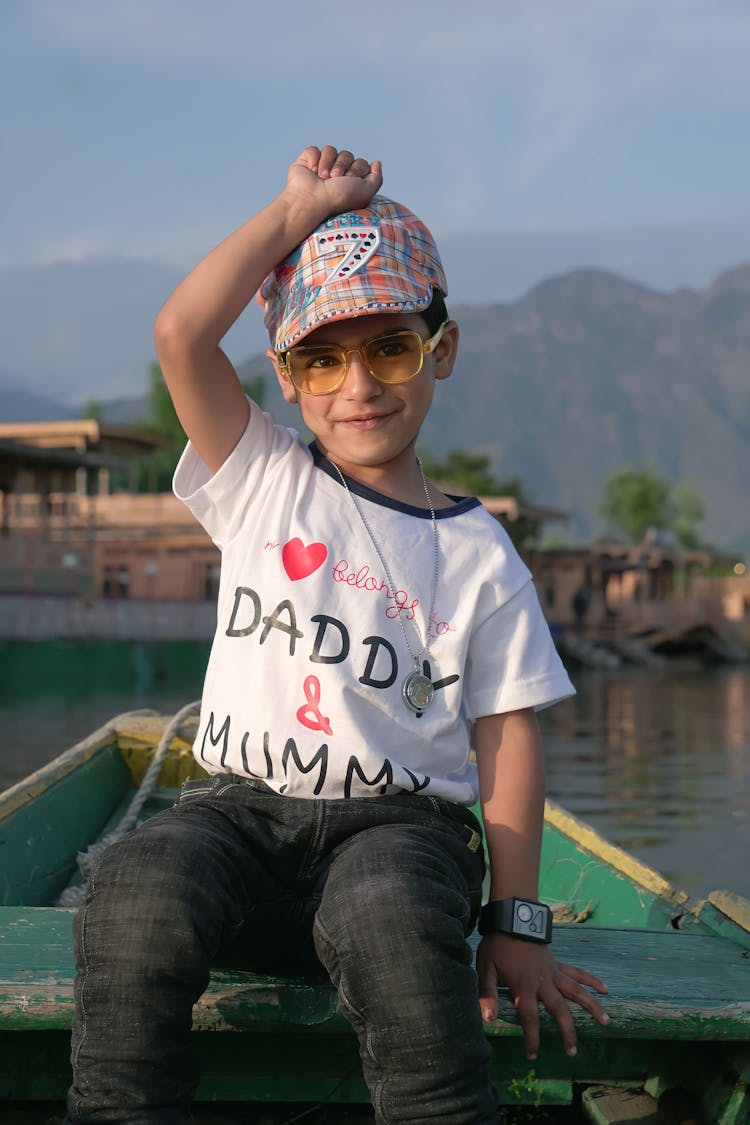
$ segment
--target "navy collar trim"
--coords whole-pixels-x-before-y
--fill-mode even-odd
[[[374,490],[356,481],[344,474],[348,486],[351,492],[359,497],[395,511],[412,516],[430,520],[431,516],[430,510],[404,503]],[[452,507],[435,509],[435,519],[445,519],[464,514],[482,505],[476,497],[463,497],[446,494],[454,503]],[[313,439],[309,446],[315,466],[326,474],[340,486],[343,487],[337,471]]]

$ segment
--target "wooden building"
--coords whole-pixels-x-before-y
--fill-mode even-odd
[[[87,419],[48,423],[0,424],[0,595],[76,597],[95,602],[215,603],[221,554],[185,506],[170,493],[110,492],[113,470],[121,477],[135,472],[162,445],[161,439],[143,431]],[[521,551],[533,574],[545,615],[553,628],[599,636],[622,630],[669,625],[683,609],[742,620],[750,614],[747,583],[738,597],[739,581],[709,578],[717,558],[708,551],[685,551],[656,533],[637,546],[606,539],[584,546],[543,549],[521,543]],[[512,497],[481,497],[483,504],[517,538],[518,527],[533,528],[567,519],[565,511],[520,503]]]
[[[532,571],[545,615],[553,626],[601,637],[616,631],[631,631],[668,625],[690,613],[709,618],[723,615],[722,594],[712,573],[719,565],[729,570],[732,562],[708,550],[685,550],[655,534],[636,545],[605,539],[584,546],[529,550],[526,560]]]
[[[132,474],[164,443],[158,436],[133,428],[107,425],[92,419],[56,422],[0,424],[0,594],[68,595],[112,599],[213,600],[217,591],[219,553],[185,507],[170,494],[110,492],[112,472]]]

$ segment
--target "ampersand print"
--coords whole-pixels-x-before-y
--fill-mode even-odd
[[[328,717],[322,714],[319,707],[321,691],[319,679],[315,675],[310,675],[305,678],[303,686],[306,701],[306,705],[301,706],[297,711],[297,720],[308,729],[322,731],[329,736],[333,734]]]

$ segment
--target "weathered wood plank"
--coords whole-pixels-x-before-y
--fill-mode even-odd
[[[664,1119],[660,1116],[656,1101],[640,1089],[620,1089],[594,1085],[583,1092],[582,1107],[588,1121],[595,1125],[625,1125],[630,1122],[639,1125],[664,1125]]]
[[[684,934],[674,930],[624,932],[613,929],[565,926],[555,928],[554,945],[558,958],[588,967],[611,985],[606,1004],[613,1021],[609,1029],[601,1029],[586,1012],[575,1014],[582,1035],[611,1038],[658,1038],[688,1041],[750,1041],[750,966],[741,947],[706,933]],[[74,969],[71,932],[72,910],[0,908],[0,1026],[7,1028],[58,1028],[68,1026],[72,1015]],[[236,1030],[259,1022],[298,1027],[320,1025],[337,1020],[333,990],[322,973],[257,974],[215,970],[208,991],[195,1008],[195,1027],[216,1030]],[[516,1012],[505,990],[501,990],[500,1018],[486,1029],[491,1037],[520,1035]],[[542,1012],[542,1025],[549,1030],[552,1021]]]
[[[715,891],[710,893],[706,901],[702,902],[692,917],[686,920],[687,925],[693,924],[700,928],[704,928],[740,945],[750,954],[750,903],[745,899],[726,891]]]

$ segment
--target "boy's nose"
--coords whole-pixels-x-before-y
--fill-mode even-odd
[[[368,399],[380,393],[382,389],[380,382],[372,374],[364,363],[359,351],[353,349],[347,353],[347,369],[341,389],[347,398]]]

